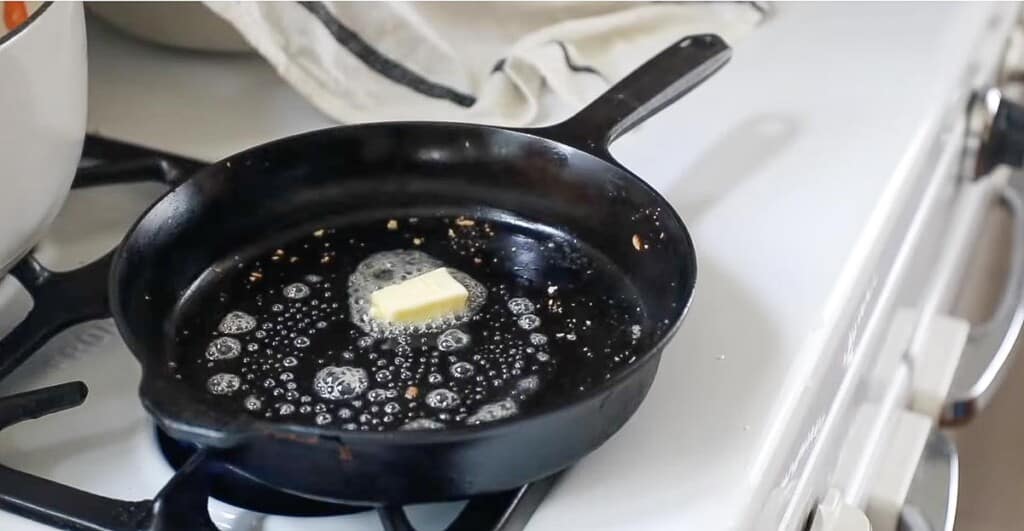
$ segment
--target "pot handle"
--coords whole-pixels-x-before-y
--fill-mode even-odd
[[[676,42],[629,74],[579,112],[562,123],[529,132],[559,141],[613,162],[607,150],[609,144],[696,87],[723,66],[731,58],[731,49],[722,38],[714,34],[699,34],[686,37]]]

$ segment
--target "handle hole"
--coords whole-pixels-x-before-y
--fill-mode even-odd
[[[981,225],[978,236],[965,269],[964,280],[956,296],[953,308],[954,315],[966,319],[975,325],[984,323],[992,318],[1007,288],[1006,283],[1010,273],[1010,255],[1013,237],[1012,214],[1004,202],[997,198],[993,200]]]

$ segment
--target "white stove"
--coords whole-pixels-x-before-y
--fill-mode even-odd
[[[912,524],[921,505],[946,506],[953,488],[917,505],[918,462],[943,457],[941,440],[931,433],[944,413],[949,389],[972,388],[960,361],[976,339],[965,321],[946,315],[981,215],[994,198],[1012,197],[1012,182],[1002,169],[976,181],[965,178],[962,169],[969,97],[975,89],[995,82],[1019,14],[1017,4],[778,4],[764,23],[737,44],[732,62],[701,87],[613,146],[614,156],[668,197],[690,227],[698,250],[698,286],[690,314],[665,354],[653,389],[638,413],[616,436],[561,477],[530,519],[526,531],[699,529],[712,530],[803,529],[812,518],[819,530],[891,529]],[[92,23],[89,28],[90,132],[210,161],[261,142],[331,124],[255,57],[204,55],[146,46]],[[140,370],[110,321],[94,321],[63,332],[0,384],[0,396],[73,380],[85,380],[91,393],[83,406],[8,428],[0,434],[0,463],[104,496],[130,500],[152,498],[174,473],[159,451],[153,429],[135,395]],[[155,183],[76,190],[35,255],[50,268],[69,269],[91,261],[114,246],[137,215],[163,190]],[[327,517],[264,516],[211,500],[211,516],[223,530],[377,530],[382,526],[373,512]],[[0,281],[0,334],[27,313],[30,299],[12,278]],[[423,530],[443,529],[463,504],[453,503],[411,507],[409,515]],[[0,529],[18,531],[50,528],[0,512]]]

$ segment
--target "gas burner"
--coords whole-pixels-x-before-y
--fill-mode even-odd
[[[210,492],[212,497],[233,506],[261,513],[288,516],[337,516],[370,510],[373,508],[347,505],[325,502],[283,492],[249,476],[234,467],[208,460],[201,465],[209,467],[206,474],[210,481]],[[201,449],[175,440],[157,427],[156,434],[159,447],[169,464],[177,470],[184,468]]]

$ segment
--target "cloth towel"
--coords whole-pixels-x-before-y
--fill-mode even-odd
[[[207,2],[207,6],[234,26],[276,69],[282,77],[323,112],[343,123],[390,120],[428,120],[463,121],[515,126],[550,123],[585,105],[629,72],[673,42],[689,34],[715,32],[731,43],[761,23],[767,9],[758,3],[509,2],[353,2]]]

